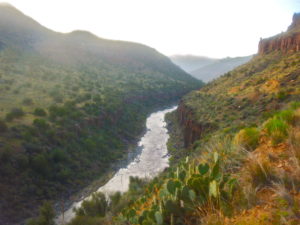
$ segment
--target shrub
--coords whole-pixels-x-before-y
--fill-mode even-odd
[[[108,203],[104,194],[100,192],[98,192],[92,194],[92,199],[87,201],[88,200],[83,201],[83,202],[80,208],[75,210],[77,216],[87,216],[96,217],[96,216],[100,217],[104,217],[108,208]]]
[[[289,95],[286,91],[281,91],[279,92],[278,92],[277,96],[276,96],[278,100],[282,101],[286,99]]]
[[[280,118],[276,117],[271,118],[273,119],[268,120],[266,124],[265,123],[265,127],[269,136],[271,137],[273,144],[277,144],[283,141],[284,141],[288,134],[288,130],[289,126],[288,125],[285,121]]]
[[[45,110],[41,108],[36,108],[34,112],[34,115],[39,116],[46,116],[47,114]]]
[[[42,119],[36,119],[33,121],[33,125],[38,128],[41,129],[48,129],[49,127],[49,125],[46,120]]]
[[[61,96],[57,96],[53,97],[54,102],[58,103],[62,103],[63,101],[63,97]]]
[[[33,100],[30,98],[24,98],[23,100],[23,104],[26,105],[32,105],[33,104]]]
[[[26,225],[53,225],[55,224],[54,220],[55,214],[55,212],[51,203],[49,202],[45,202],[40,208],[40,214],[38,218],[31,219],[28,221],[27,221]]]
[[[239,145],[247,149],[248,150],[253,150],[258,146],[260,134],[258,128],[252,127],[250,128],[246,128],[241,130],[235,135],[234,142],[237,145]]]
[[[20,118],[20,117],[24,116],[25,113],[24,112],[21,108],[13,108],[8,114],[7,112],[6,119],[7,121],[11,121],[16,118]]]
[[[6,132],[8,128],[7,127],[6,123],[4,121],[0,120],[0,133],[2,133]]]

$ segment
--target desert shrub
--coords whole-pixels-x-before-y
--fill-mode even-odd
[[[288,125],[285,121],[278,117],[273,117],[272,119],[268,120],[266,124],[265,125],[266,130],[268,135],[271,137],[273,144],[277,144],[283,141],[284,141],[288,134],[288,130],[289,126]]]
[[[31,165],[34,171],[42,175],[42,176],[49,177],[51,175],[49,163],[47,158],[46,155],[42,154],[37,154],[39,155],[34,156],[31,162]]]
[[[53,97],[54,102],[58,103],[62,103],[63,101],[63,97],[59,95]]]
[[[276,96],[278,100],[282,101],[286,99],[289,95],[286,91],[282,91],[278,92]]]
[[[34,115],[39,116],[46,116],[47,114],[45,110],[41,108],[36,108],[34,111]]]
[[[135,193],[133,192],[138,192],[142,191],[146,183],[146,181],[138,177],[130,177],[129,190],[129,191]]]
[[[45,202],[40,208],[39,217],[32,219],[28,220],[26,224],[27,225],[53,225],[55,224],[54,220],[55,214],[55,212],[51,203],[49,202]]]
[[[68,157],[67,156],[66,152],[60,149],[54,149],[51,153],[51,157],[53,161],[57,163],[57,162],[61,162],[67,160]]]
[[[41,129],[45,129],[49,128],[49,125],[45,119],[36,119],[33,121],[33,125],[38,128]]]
[[[20,118],[20,117],[24,116],[25,113],[24,112],[22,108],[13,108],[8,114],[7,112],[6,119],[7,121],[11,121],[16,118]]]
[[[5,149],[1,152],[0,153],[0,160],[2,163],[6,163],[7,162],[12,158],[13,154],[11,150],[9,149]]]
[[[2,133],[6,132],[8,128],[5,122],[1,120],[0,121],[0,133]]]
[[[30,98],[24,98],[22,102],[24,106],[25,105],[32,105],[33,104],[33,100]]]
[[[80,208],[75,210],[77,216],[78,215],[79,216],[104,217],[108,208],[108,203],[104,194],[100,192],[98,192],[92,194],[92,199],[83,201],[83,202]]]
[[[70,225],[90,225],[101,224],[106,224],[104,223],[103,223],[103,219],[101,218],[96,217],[82,216],[77,216],[69,223],[67,224]]]
[[[234,140],[234,144],[241,146],[247,149],[248,150],[253,150],[257,147],[259,143],[259,139],[260,133],[258,129],[259,128],[253,127],[249,128],[246,128],[239,131],[235,136]]]

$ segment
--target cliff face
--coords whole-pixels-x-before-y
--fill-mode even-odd
[[[184,140],[184,146],[187,147],[191,145],[194,142],[201,137],[201,132],[202,134],[203,130],[202,126],[194,122],[192,118],[193,118],[193,115],[191,110],[190,110],[181,102],[178,107],[177,111],[180,124],[183,130]]]
[[[274,37],[269,38],[260,40],[259,45],[258,54],[261,55],[267,54],[274,51],[282,51],[283,53],[296,52],[300,51],[300,13],[296,13],[293,17],[293,21],[291,25],[289,27],[286,33],[280,34]]]
[[[185,102],[180,102],[180,103],[177,110],[177,114],[179,121],[180,124],[182,128],[184,139],[184,147],[190,147],[195,141],[199,140],[204,133],[215,128],[214,127],[213,125],[208,123],[199,123],[195,121],[195,116],[193,115],[193,111],[187,107],[184,103]]]

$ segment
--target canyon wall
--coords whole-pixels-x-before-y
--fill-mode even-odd
[[[295,52],[296,52],[300,51],[300,13],[295,13],[293,17],[293,21],[286,32],[275,36],[270,38],[262,39],[260,40],[259,45],[258,54],[261,55],[267,54],[274,51],[280,51],[284,53]]]
[[[184,145],[186,148],[191,146],[194,142],[200,139],[203,135],[205,133],[209,131],[214,129],[214,126],[208,123],[199,123],[195,120],[195,116],[193,115],[193,111],[186,106],[183,101],[181,101],[178,107],[177,112],[178,119],[183,132],[184,138]]]

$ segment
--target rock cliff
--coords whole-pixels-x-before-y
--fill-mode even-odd
[[[195,117],[192,110],[188,108],[188,106],[184,104],[183,100],[179,105],[177,111],[179,122],[182,128],[184,139],[184,146],[187,147],[191,146],[194,142],[201,138],[202,135],[209,130],[215,129],[213,125],[208,123],[199,123],[195,121]]]
[[[293,21],[286,32],[275,36],[270,38],[262,39],[260,40],[259,45],[258,54],[261,55],[267,54],[274,51],[282,51],[283,53],[296,52],[300,51],[300,13],[295,13],[293,17]]]

